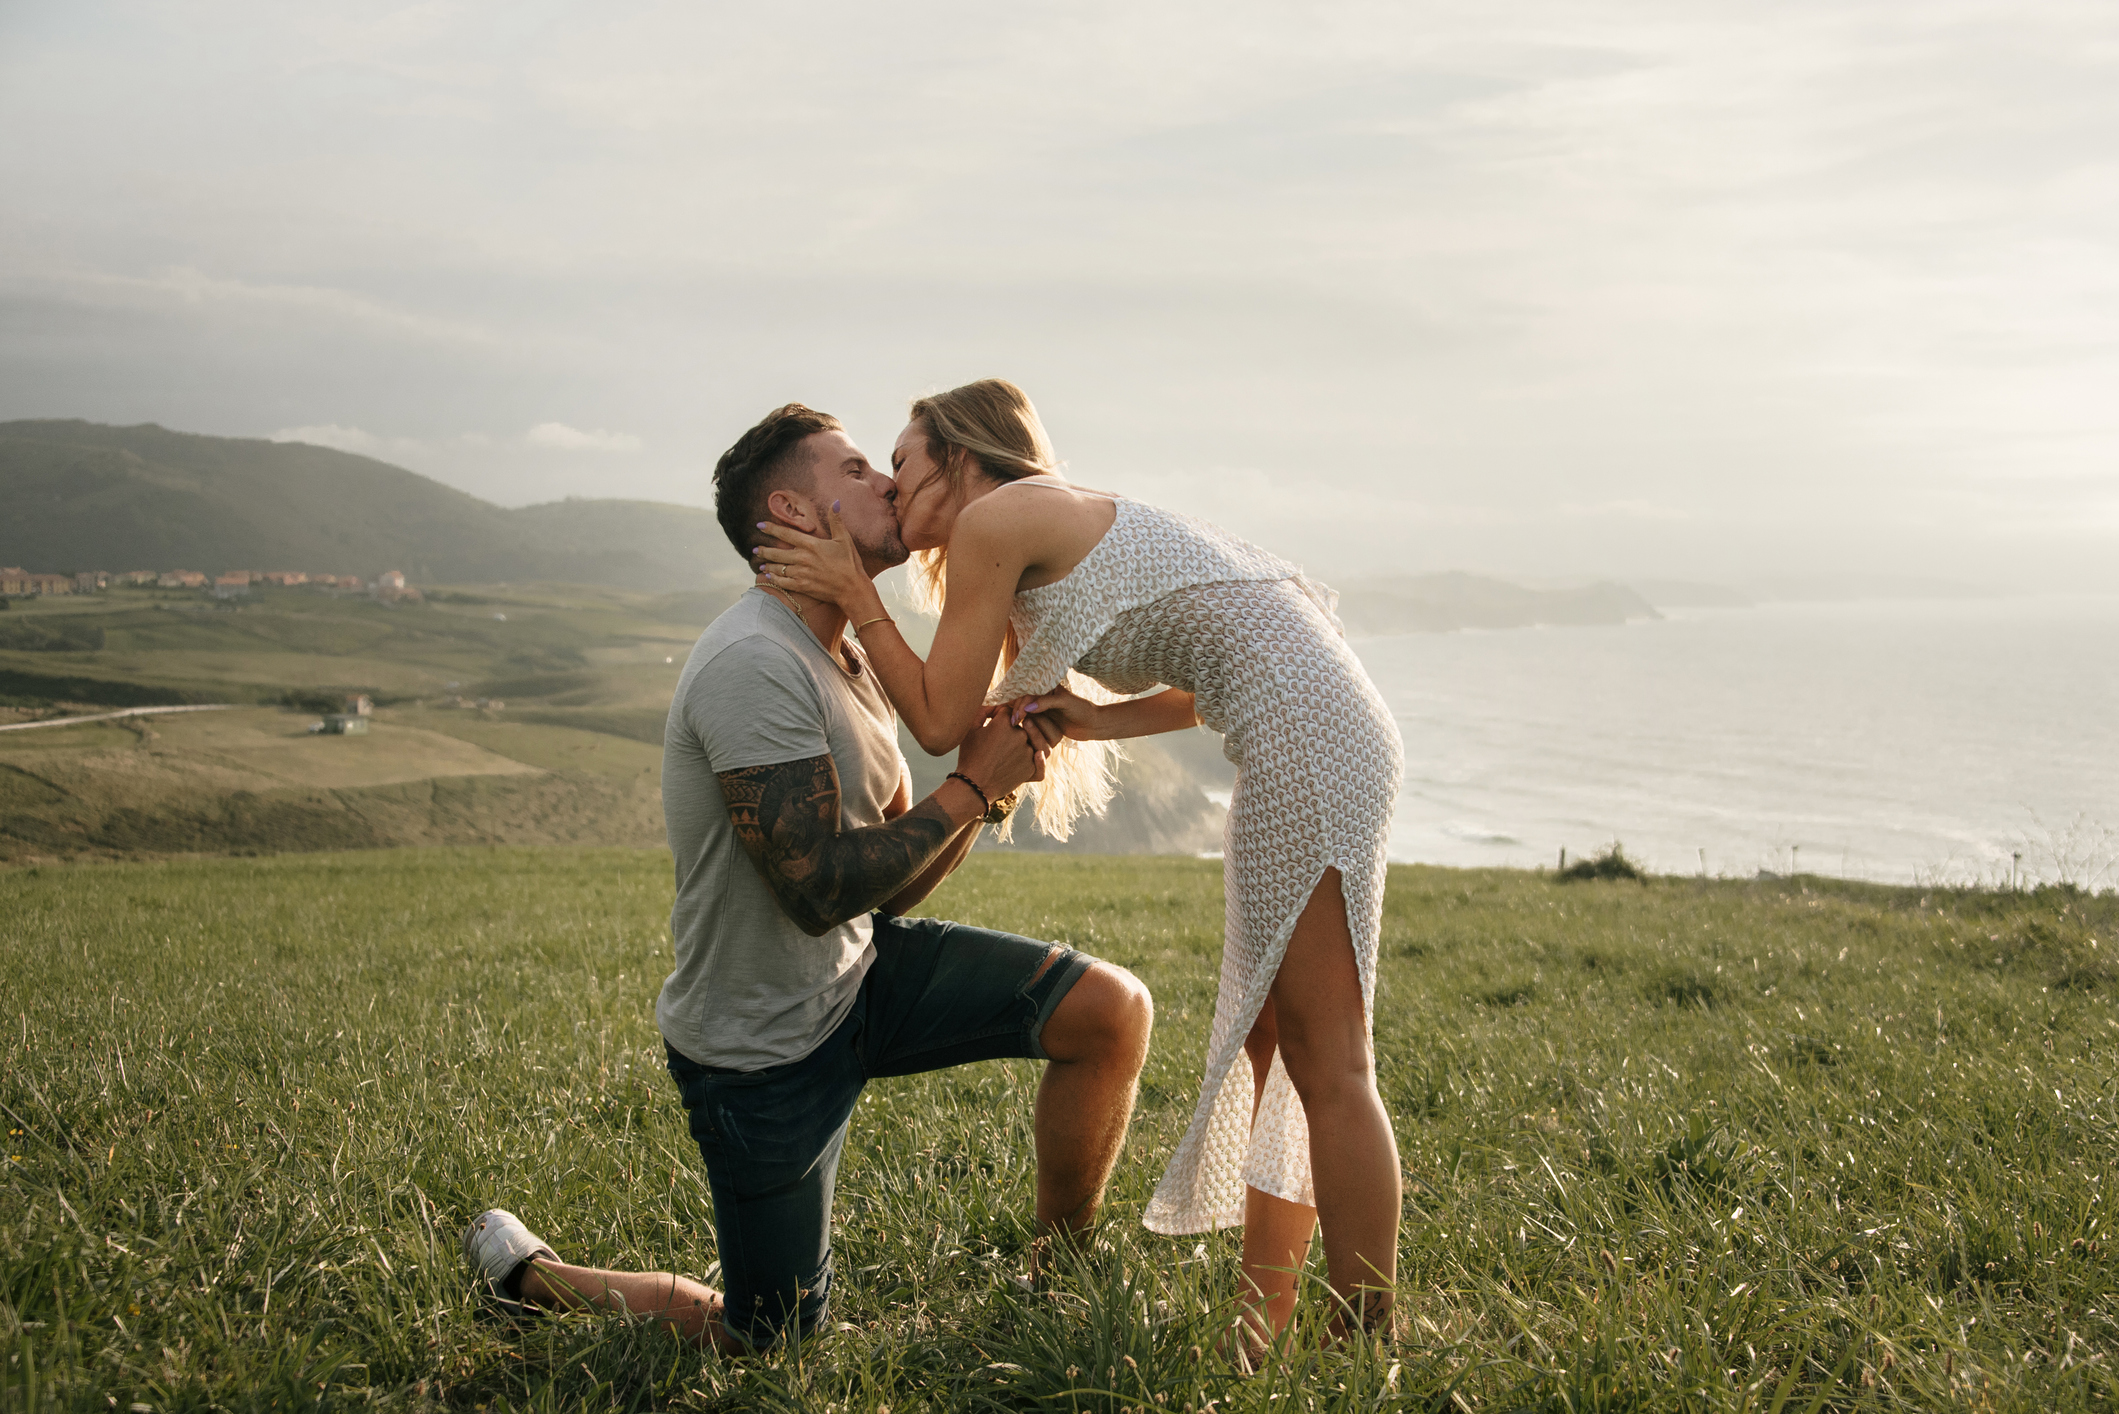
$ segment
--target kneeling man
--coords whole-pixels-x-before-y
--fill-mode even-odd
[[[753,588],[702,635],[685,665],[667,723],[662,788],[678,887],[672,921],[677,961],[656,1007],[669,1061],[709,1174],[725,1294],[685,1277],[573,1267],[505,1210],[484,1213],[465,1235],[466,1256],[504,1298],[546,1306],[594,1305],[657,1318],[697,1341],[742,1354],[816,1327],[831,1293],[830,1215],[835,1174],[855,1100],[867,1081],[1011,1056],[1047,1062],[1035,1104],[1036,1216],[1041,1233],[1088,1229],[1124,1138],[1153,1020],[1149,993],[1129,972],[1061,946],[939,920],[903,918],[966,856],[981,826],[1042,770],[1038,742],[998,713],[966,736],[949,780],[915,805],[891,707],[836,606],[775,589]],[[872,575],[906,560],[893,506],[896,485],[870,464],[833,418],[790,403],[747,432],[716,464],[717,516],[747,564],[764,520],[820,535],[835,502]]]

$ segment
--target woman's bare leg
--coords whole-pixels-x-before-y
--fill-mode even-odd
[[[721,1325],[722,1297],[718,1292],[690,1278],[663,1272],[639,1273],[580,1267],[541,1257],[532,1259],[520,1280],[522,1299],[535,1304],[565,1308],[593,1307],[656,1320],[697,1346],[712,1345],[726,1355],[750,1354],[749,1349],[726,1335]]]
[[[1313,1181],[1331,1286],[1370,1329],[1387,1322],[1394,1279],[1402,1192],[1395,1136],[1376,1086],[1373,1058],[1339,872],[1329,868],[1300,916],[1270,995],[1280,1056],[1304,1108],[1309,1132]],[[1334,1316],[1334,1330],[1345,1334],[1344,1311]]]
[[[1298,1294],[1298,1275],[1305,1266],[1316,1225],[1317,1209],[1245,1186],[1245,1232],[1241,1268],[1247,1295],[1246,1313],[1256,1345],[1260,1350],[1285,1330],[1293,1314]],[[1269,996],[1244,1044],[1254,1079],[1254,1122],[1278,1044],[1275,1007]]]

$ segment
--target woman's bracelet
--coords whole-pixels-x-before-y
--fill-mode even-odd
[[[953,771],[944,779],[960,780],[977,794],[982,804],[982,816],[991,812],[993,808],[993,803],[982,788],[966,774],[960,771]]]
[[[893,618],[887,614],[876,616],[855,625],[853,630],[857,635],[868,626],[878,622],[894,622]]]

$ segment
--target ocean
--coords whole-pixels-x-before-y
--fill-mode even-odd
[[[1766,604],[1757,608],[1671,611],[1663,620],[1608,627],[1472,631],[1358,640],[1354,646],[1397,717],[1407,745],[1407,770],[1392,836],[1393,858],[1456,865],[1549,866],[1616,842],[1656,872],[1749,876],[1762,869],[1905,883],[2068,879],[2094,887],[2119,886],[2119,596],[2027,596],[1989,599]]]

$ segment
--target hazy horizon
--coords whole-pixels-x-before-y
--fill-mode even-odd
[[[2087,4],[1799,5],[1709,13],[1672,5],[1290,9],[1279,7],[648,7],[623,13],[468,4],[364,10],[197,0],[145,9],[27,2],[0,12],[0,114],[24,140],[0,156],[0,418],[66,417],[318,442],[379,457],[508,506],[583,494],[706,504],[712,458],[758,414],[793,397],[839,413],[871,456],[886,456],[908,395],[995,373],[1028,388],[1076,477],[1194,512],[1339,574],[1456,568],[1527,579],[1604,575],[1727,582],[1863,573],[2061,588],[2119,589],[2119,171],[2104,141],[2119,116],[2119,16]]]

